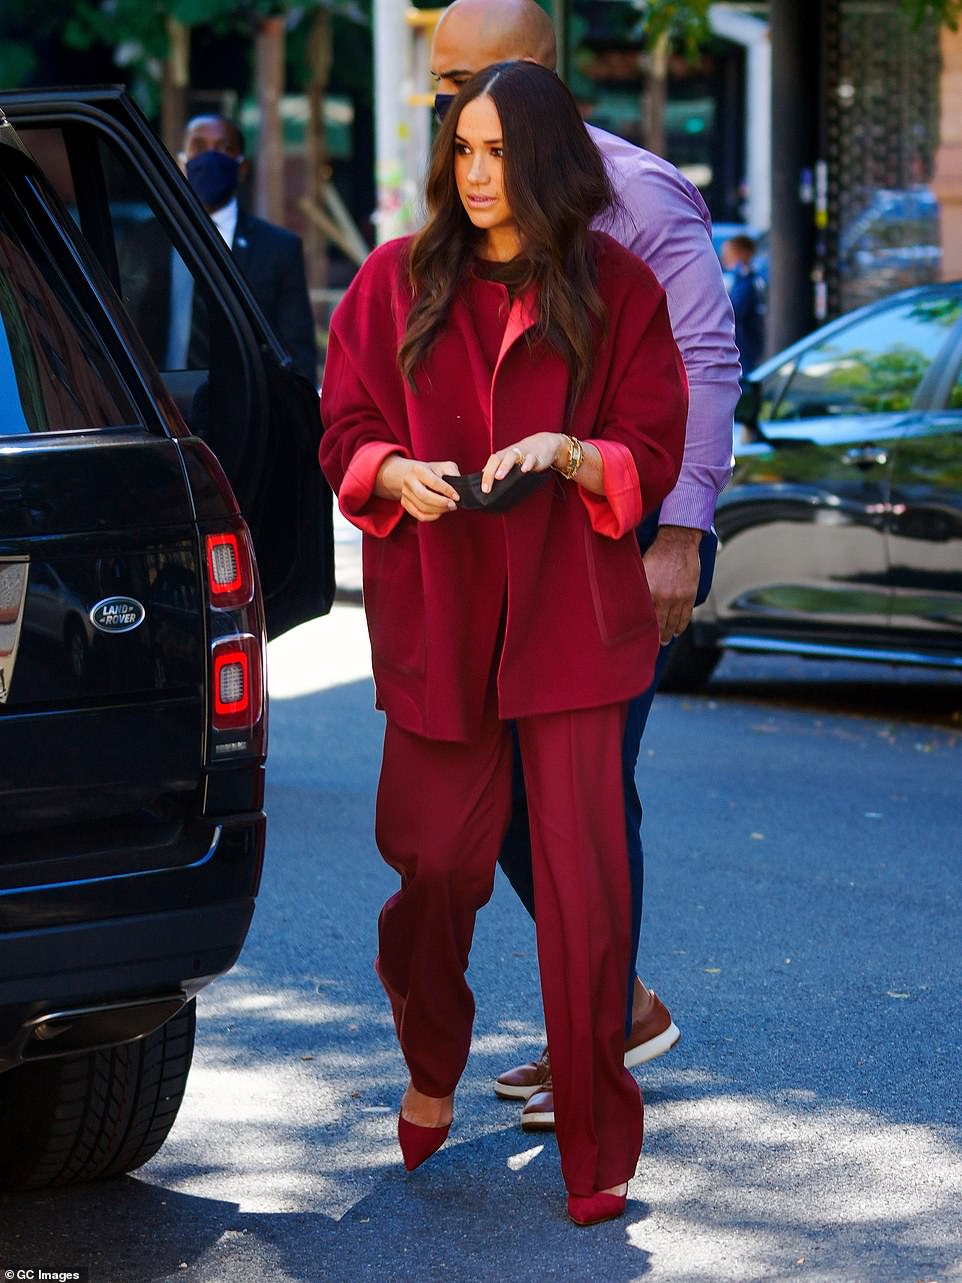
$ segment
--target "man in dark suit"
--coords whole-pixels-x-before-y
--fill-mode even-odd
[[[317,354],[314,321],[308,294],[302,243],[297,235],[240,210],[236,194],[248,171],[243,134],[235,123],[219,114],[194,117],[186,127],[181,158],[187,177],[229,247],[254,296],[281,343],[293,359],[295,367],[315,384],[317,379]],[[172,310],[178,307],[183,322],[179,336],[171,326],[170,347],[196,342],[191,335],[190,310],[183,307],[183,295],[178,299],[178,282],[172,282]],[[178,361],[168,361],[168,368],[178,368]]]

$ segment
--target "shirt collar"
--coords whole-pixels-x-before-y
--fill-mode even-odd
[[[235,196],[227,205],[211,214],[211,217],[229,248],[232,246],[238,218],[238,203]]]

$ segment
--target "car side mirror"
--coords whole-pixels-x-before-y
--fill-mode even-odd
[[[762,394],[760,383],[743,378],[741,385],[741,394],[735,408],[734,419],[736,426],[741,429],[741,437],[745,441],[761,440],[759,421]]]

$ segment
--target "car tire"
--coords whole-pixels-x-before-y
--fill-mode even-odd
[[[659,683],[659,691],[667,693],[698,693],[704,689],[722,657],[723,649],[716,645],[696,645],[690,626],[675,642]]]
[[[89,1053],[22,1065],[0,1076],[0,1188],[25,1190],[118,1177],[143,1165],[161,1148],[175,1121],[185,1090],[193,1050],[196,1014],[193,1000],[162,1027],[141,1039]]]

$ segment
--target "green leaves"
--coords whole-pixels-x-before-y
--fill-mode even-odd
[[[32,76],[36,69],[36,59],[30,44],[26,40],[4,39],[0,41],[0,86],[21,86]]]
[[[927,21],[933,21],[941,25],[945,25],[954,30],[958,29],[959,20],[962,15],[962,0],[901,0],[902,7],[913,21],[913,25],[918,26]]]
[[[630,0],[639,13],[637,27],[638,33],[650,47],[665,38],[683,45],[687,54],[693,56],[710,35],[708,12],[711,0]]]
[[[684,45],[689,55],[711,35],[708,14],[711,0],[630,0],[631,5],[639,12],[637,30],[647,44],[652,45],[665,36]],[[956,31],[962,14],[962,0],[899,0],[902,9],[916,26],[929,22],[948,26]]]

